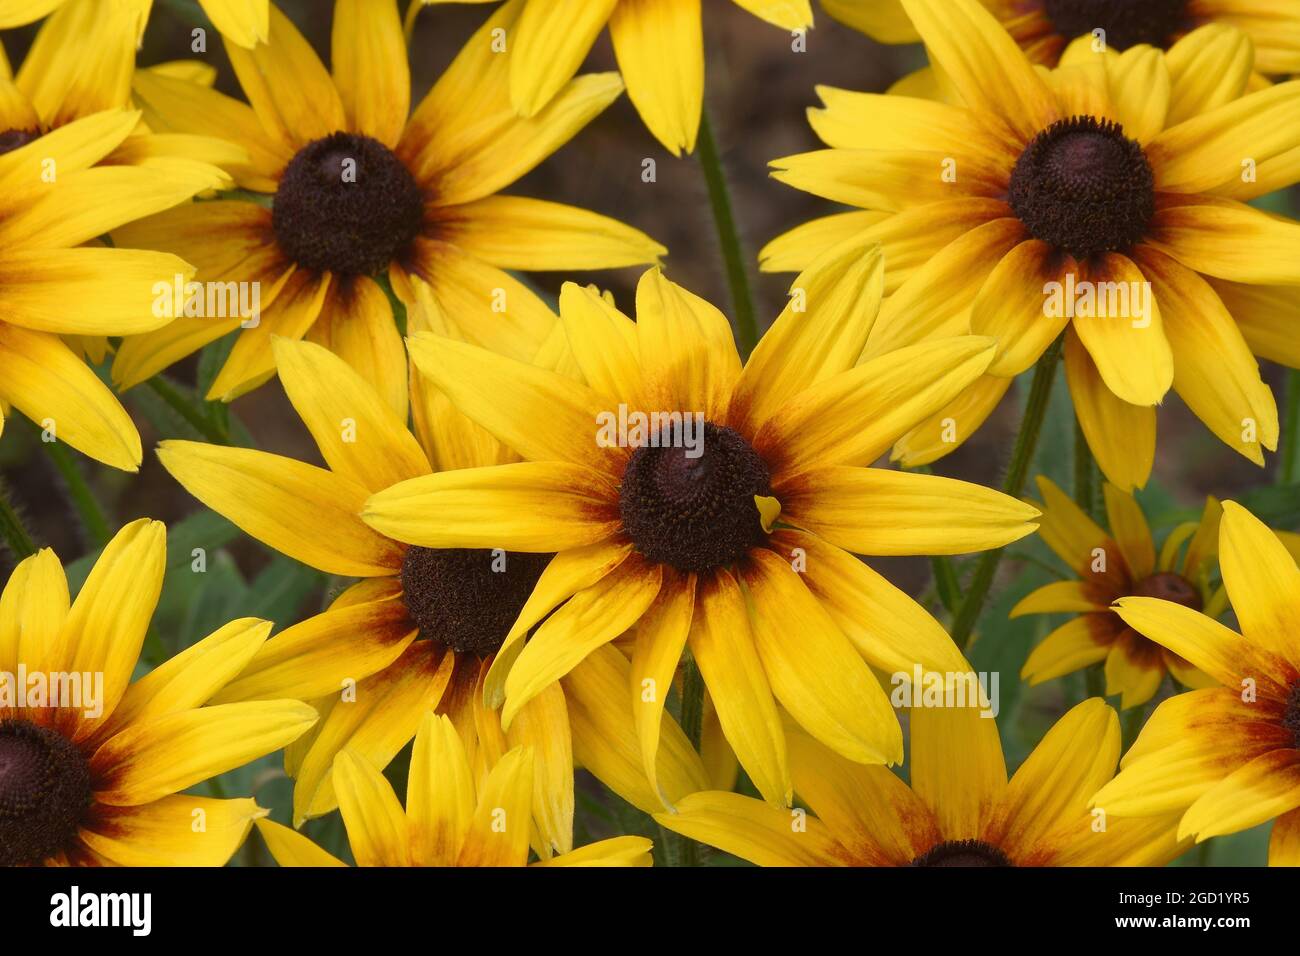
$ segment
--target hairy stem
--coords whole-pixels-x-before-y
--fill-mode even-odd
[[[758,340],[754,303],[749,281],[748,263],[736,223],[728,184],[707,109],[702,113],[697,146],[698,157],[707,185],[708,195],[726,271],[726,276],[731,297],[738,345],[742,359],[747,358]]]

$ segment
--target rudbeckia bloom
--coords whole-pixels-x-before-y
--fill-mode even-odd
[[[1248,34],[1255,47],[1255,68],[1263,74],[1288,74],[1300,71],[1300,10],[1294,4],[1236,0],[1010,0],[981,0],[1033,63],[1056,66],[1071,40],[1082,37],[1091,43],[1095,31],[1102,29],[1107,46],[1120,52],[1138,44],[1167,49],[1193,29],[1209,24],[1237,28]],[[835,0],[836,9],[826,8],[844,22],[885,43],[911,43],[922,39],[904,11],[901,0]]]
[[[651,811],[660,805],[641,772],[631,707],[624,695],[608,701],[607,686],[626,687],[627,662],[616,654],[576,670],[532,699],[508,732],[482,704],[482,682],[494,655],[527,601],[549,556],[522,552],[411,547],[373,531],[358,518],[367,495],[437,469],[473,468],[516,459],[449,406],[445,398],[418,384],[413,392],[418,440],[371,386],[336,356],[316,344],[273,339],[282,383],[330,467],[322,468],[269,453],[188,442],[163,442],[158,454],[165,467],[197,498],[267,545],[326,573],[362,580],[341,593],[329,609],[275,635],[221,694],[224,701],[290,696],[313,701],[324,717],[318,731],[290,749],[285,768],[295,778],[294,823],[329,812],[340,798],[330,772],[338,752],[345,749],[382,769],[414,735],[424,712],[435,707],[454,718],[480,781],[510,747],[527,746],[538,762],[533,776],[539,853],[572,850],[575,762],[583,765],[629,802]],[[683,734],[676,726],[665,727],[664,787],[675,796],[701,786],[707,775]],[[412,328],[448,328],[425,308],[412,311]]]
[[[1044,500],[1040,531],[1043,540],[1078,577],[1045,585],[1024,598],[1011,612],[1012,618],[1026,614],[1069,613],[1077,615],[1047,636],[1030,654],[1020,675],[1032,685],[1105,661],[1106,695],[1122,695],[1121,708],[1138,706],[1152,699],[1167,672],[1188,688],[1212,687],[1215,683],[1176,654],[1134,631],[1112,609],[1113,602],[1130,595],[1162,598],[1201,612],[1217,602],[1210,575],[1214,564],[1221,506],[1211,498],[1199,523],[1182,524],[1169,535],[1157,556],[1154,540],[1142,510],[1131,495],[1108,483],[1104,487],[1109,530],[1103,529],[1049,479],[1041,476],[1037,481]]]
[[[973,708],[913,708],[911,712],[911,787],[885,767],[853,764],[800,732],[790,733],[791,766],[796,794],[816,817],[733,793],[701,792],[678,801],[676,813],[662,812],[654,817],[662,826],[762,866],[1150,866],[1166,864],[1183,850],[1174,837],[1176,818],[1116,819],[1088,811],[1088,800],[1114,773],[1122,742],[1118,719],[1101,698],[1092,698],[1074,707],[1058,721],[1009,780],[995,721]]]
[[[688,641],[728,742],[765,798],[787,802],[791,788],[777,701],[802,725],[844,755],[861,762],[897,762],[903,754],[899,724],[867,661],[889,671],[968,669],[949,637],[927,614],[849,552],[880,555],[970,552],[1003,545],[1032,532],[1037,510],[1005,495],[961,481],[868,467],[901,433],[961,392],[987,365],[992,345],[978,336],[926,343],[853,368],[881,296],[881,256],[875,251],[820,263],[797,281],[800,290],[742,368],[727,320],[717,309],[650,269],[637,286],[635,323],[591,290],[566,283],[559,303],[567,339],[586,384],[444,337],[420,332],[408,341],[413,361],[430,383],[525,461],[414,478],[369,498],[363,516],[373,529],[420,547],[555,552],[487,676],[488,706],[503,705],[502,725],[511,726],[528,702],[602,645],[637,625],[631,684],[620,690],[633,701],[647,774],[652,780],[664,697]],[[654,424],[640,437],[614,423],[639,416]]]
[[[408,119],[411,79],[395,0],[338,0],[332,36],[333,78],[292,23],[273,7],[270,42],[249,50],[225,44],[251,107],[197,85],[142,71],[134,84],[152,127],[180,132],[215,133],[246,147],[252,162],[229,168],[242,188],[273,196],[270,205],[230,199],[187,205],[134,225],[114,237],[122,242],[177,252],[196,264],[198,281],[259,283],[261,312],[257,327],[245,327],[207,397],[227,401],[265,382],[275,372],[269,337],[310,338],[334,350],[372,381],[384,383],[384,396],[400,413],[405,411],[405,356],[387,296],[373,277],[386,273],[398,297],[411,304],[413,277],[429,282],[442,309],[530,360],[552,328],[554,316],[538,296],[503,270],[604,269],[654,261],[666,251],[643,234],[605,216],[557,203],[496,194],[548,157],[618,96],[623,86],[615,73],[575,78],[533,119],[520,119],[508,103],[508,57],[496,51],[495,31],[513,24],[519,5],[508,4],[478,31]],[[125,341],[114,365],[114,380],[128,388],[245,323],[241,317],[183,317],[156,333]]]
[[[700,0],[524,0],[512,33],[513,52],[509,78],[511,103],[521,116],[534,117],[574,77],[606,23],[628,95],[649,131],[675,156],[694,151],[703,106],[705,57]],[[814,20],[809,0],[732,0],[738,6],[771,24],[790,30],[807,29]],[[423,0],[427,6],[449,0]]]
[[[160,523],[142,519],[123,528],[106,547],[73,603],[59,559],[46,549],[20,563],[0,595],[0,671],[7,677],[0,695],[0,865],[222,866],[229,860],[262,810],[250,799],[213,799],[181,794],[185,789],[286,746],[314,724],[318,714],[302,702],[282,700],[214,706],[204,706],[257,651],[270,631],[271,623],[247,619],[232,622],[133,683],[131,679],[162,585],[166,560],[165,530]],[[36,675],[44,676],[47,693],[33,701]],[[55,685],[70,690],[54,698]]]
[[[973,333],[997,338],[999,351],[986,377],[894,448],[896,456],[909,466],[933,461],[956,447],[943,439],[949,419],[965,441],[996,406],[1014,376],[1030,367],[1063,332],[1067,377],[1079,421],[1105,476],[1125,491],[1146,483],[1155,454],[1155,409],[1172,387],[1218,438],[1258,464],[1278,442],[1278,416],[1273,394],[1261,379],[1255,355],[1300,367],[1300,347],[1291,325],[1300,279],[1300,224],[1247,206],[1244,202],[1300,180],[1300,81],[1241,96],[1250,75],[1235,46],[1198,32],[1179,41],[1200,54],[1191,58],[1138,45],[1119,56],[1092,56],[1047,73],[1032,66],[1011,38],[975,0],[903,0],[935,63],[962,97],[962,106],[896,95],[871,95],[824,89],[825,109],[812,111],[811,121],[829,149],[777,160],[775,177],[796,187],[865,210],[806,223],[764,250],[767,269],[802,268],[815,253],[837,243],[884,243],[892,292],[868,344],[868,355],[930,336]]]
[[[1275,820],[1269,848],[1269,865],[1300,865],[1300,569],[1274,533],[1236,502],[1225,502],[1218,543],[1225,588],[1243,633],[1239,634],[1184,605],[1149,597],[1129,597],[1119,600],[1116,611],[1130,627],[1191,662],[1224,686],[1190,691],[1160,703],[1132,747],[1123,757],[1120,774],[1096,794],[1094,805],[1115,816],[1144,816],[1182,811],[1179,838],[1195,836],[1198,842]]]
[[[221,33],[242,47],[252,47],[258,42],[265,42],[268,37],[269,0],[198,0],[200,6]],[[0,0],[0,30],[30,23],[57,9],[64,9],[78,0]],[[152,0],[92,0],[97,7],[109,7],[111,14],[125,13],[134,21],[136,38],[142,34],[152,8]]]
[[[504,754],[486,778],[477,783],[467,752],[450,718],[426,712],[416,735],[407,786],[406,808],[402,806],[391,785],[375,765],[348,749],[335,756],[333,776],[352,853],[358,866],[520,867],[529,864],[529,818],[536,761],[528,746],[515,747]],[[650,839],[624,836],[603,840],[534,864],[557,866],[652,866]],[[281,866],[339,866],[343,863],[297,832],[264,818],[256,822],[273,856]]]

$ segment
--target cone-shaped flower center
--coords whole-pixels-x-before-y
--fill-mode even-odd
[[[1017,216],[1035,237],[1082,260],[1097,253],[1125,250],[1144,237],[1154,213],[1154,176],[1141,146],[1125,136],[1121,125],[1089,116],[1079,116],[1059,121],[1037,135],[1018,159],[1011,174],[1008,201]]]
[[[1203,610],[1203,599],[1198,589],[1190,582],[1178,574],[1171,572],[1159,572],[1148,577],[1138,584],[1135,594],[1139,596],[1157,598],[1173,602],[1198,611]]]
[[[0,155],[5,154],[29,144],[40,137],[40,131],[33,129],[15,129],[0,132]]]
[[[936,845],[926,853],[912,861],[912,866],[941,867],[1009,867],[1014,865],[1008,856],[999,848],[991,844],[973,840],[949,841]]]
[[[421,191],[405,165],[383,144],[367,136],[339,132],[310,143],[297,153],[285,169],[274,200],[272,222],[277,241],[284,254],[305,268],[343,275],[373,275],[385,269],[420,232],[423,214]]]
[[[1173,36],[1188,27],[1187,0],[1046,0],[1045,11],[1057,33],[1069,38],[1092,34],[1097,29],[1105,30],[1105,44],[1120,51],[1143,42],[1161,48],[1166,47]]]
[[[1282,723],[1284,728],[1291,732],[1293,739],[1293,744],[1296,749],[1300,749],[1300,680],[1291,689]]]
[[[459,653],[485,658],[498,651],[552,555],[471,549],[435,549],[411,547],[405,557],[400,575],[404,601],[423,638],[433,639]]]
[[[91,780],[86,760],[76,746],[62,735],[24,720],[9,718],[0,721],[0,866],[35,865],[68,848],[73,842],[80,822],[92,799]]]
[[[683,572],[701,572],[732,563],[766,538],[754,497],[770,493],[769,472],[765,463],[742,436],[730,428],[705,422],[702,439],[694,448],[671,445],[664,447],[642,446],[633,453],[626,467],[620,488],[620,508],[624,529],[640,553],[653,562],[667,564]]]

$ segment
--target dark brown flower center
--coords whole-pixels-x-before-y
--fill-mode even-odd
[[[0,134],[0,156],[29,144],[39,138],[41,134],[39,130],[33,129],[8,129]]]
[[[1126,137],[1120,124],[1090,116],[1078,116],[1056,122],[1038,134],[1019,157],[1011,173],[1008,201],[1012,209],[1033,236],[1081,260],[1098,253],[1125,250],[1144,237],[1154,213],[1154,176],[1140,144]]]
[[[1300,750],[1300,680],[1292,688],[1288,698],[1286,710],[1282,722],[1283,727],[1292,734],[1294,747]]]
[[[1070,39],[1089,34],[1098,29],[1104,30],[1107,45],[1120,50],[1144,43],[1162,48],[1166,47],[1174,35],[1188,28],[1187,0],[1046,0],[1045,11],[1057,33]]]
[[[768,467],[747,441],[732,429],[705,422],[701,441],[694,450],[680,445],[664,447],[642,446],[633,453],[626,467],[620,487],[620,509],[624,529],[640,553],[653,562],[667,564],[683,572],[707,571],[734,562],[766,538],[754,497],[770,493]]]
[[[941,867],[1009,867],[1014,865],[1008,856],[999,848],[991,844],[973,840],[950,841],[939,844],[912,861],[912,866]]]
[[[404,601],[423,638],[433,639],[459,653],[485,658],[498,651],[552,555],[475,549],[435,549],[411,547],[405,557],[400,575]]]
[[[91,781],[87,762],[78,748],[64,736],[25,720],[8,718],[0,721],[0,866],[36,865],[70,847],[75,839],[79,824],[92,799]]]
[[[385,269],[420,232],[423,215],[423,199],[419,188],[406,166],[383,144],[365,135],[336,133],[308,144],[293,157],[284,171],[274,200],[272,222],[278,245],[287,256],[304,268],[347,276],[376,274]]]
[[[1200,592],[1193,584],[1178,574],[1170,572],[1158,572],[1148,577],[1138,584],[1135,592],[1136,596],[1150,597],[1170,601],[1198,611],[1203,610],[1203,600]]]

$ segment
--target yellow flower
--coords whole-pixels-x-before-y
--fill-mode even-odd
[[[1005,28],[1033,63],[1055,66],[1071,41],[1092,43],[1095,30],[1104,30],[1104,40],[1110,48],[1121,51],[1142,44],[1167,49],[1189,32],[1207,24],[1245,30],[1254,44],[1254,68],[1264,74],[1286,74],[1300,72],[1300,9],[1285,3],[1261,3],[1256,0],[1069,0],[980,0]],[[822,0],[829,14],[883,43],[913,43],[921,38],[898,0]]]
[[[272,624],[248,618],[230,623],[134,683],[129,683],[162,586],[166,559],[165,530],[160,523],[142,519],[124,527],[104,549],[75,601],[70,603],[67,581],[57,558],[46,549],[20,563],[0,595],[0,669],[6,678],[0,705],[0,865],[221,866],[235,853],[261,809],[250,799],[219,800],[181,794],[183,790],[286,746],[317,722],[317,712],[301,702],[285,700],[204,706],[260,648]],[[49,696],[58,684],[61,696],[32,700],[38,674]]]
[[[272,7],[270,43],[248,50],[225,44],[251,107],[206,88],[148,71],[136,73],[135,89],[152,127],[183,133],[215,133],[243,146],[252,158],[247,165],[229,167],[240,187],[275,196],[271,207],[236,199],[187,205],[136,224],[114,236],[118,241],[177,252],[196,264],[198,281],[258,283],[261,313],[255,324],[237,315],[184,317],[155,333],[124,341],[112,371],[116,382],[128,388],[221,336],[245,326],[208,396],[227,401],[263,383],[275,373],[269,337],[309,338],[334,350],[371,380],[385,383],[384,398],[405,416],[404,353],[387,295],[372,277],[386,272],[396,293],[407,305],[415,301],[414,280],[428,281],[442,309],[527,361],[550,333],[554,316],[538,296],[503,270],[595,269],[653,262],[666,251],[639,231],[587,210],[542,200],[494,195],[542,162],[618,96],[623,87],[616,74],[592,74],[573,79],[537,117],[520,119],[508,103],[508,58],[496,52],[494,31],[513,26],[519,4],[505,6],[478,31],[409,119],[410,73],[395,0],[339,0],[335,7],[332,47],[333,78],[292,23]]]
[[[798,269],[828,246],[882,242],[889,262],[889,296],[867,346],[869,355],[927,338],[972,332],[998,339],[998,353],[986,377],[896,446],[894,456],[909,465],[931,462],[954,449],[946,422],[957,422],[960,442],[975,431],[1001,399],[1013,377],[1031,366],[1063,331],[1069,391],[1088,442],[1108,478],[1125,491],[1145,484],[1155,455],[1155,409],[1172,386],[1217,437],[1259,465],[1278,442],[1278,416],[1273,394],[1261,378],[1255,355],[1300,368],[1300,342],[1289,319],[1300,303],[1300,224],[1247,206],[1244,202],[1300,180],[1300,81],[1241,96],[1249,77],[1237,46],[1194,31],[1167,55],[1146,45],[1104,57],[1086,51],[1051,73],[1033,67],[991,15],[974,0],[903,0],[935,63],[961,95],[962,106],[909,97],[821,89],[826,108],[811,112],[812,125],[831,148],[775,161],[777,180],[862,209],[802,225],[764,249],[765,269]]]
[[[694,151],[703,103],[705,58],[700,0],[522,0],[522,12],[514,28],[510,84],[510,101],[521,116],[534,117],[573,78],[591,49],[607,22],[615,54],[629,97],[649,130],[674,156]],[[813,18],[809,0],[731,0],[738,6],[774,25],[793,31],[811,26]],[[424,0],[425,6],[455,0]]]
[[[220,32],[242,47],[249,47],[268,40],[269,0],[198,0],[199,4]],[[30,23],[54,11],[63,9],[79,0],[0,0],[0,30]],[[107,7],[111,15],[124,14],[131,19],[134,29],[133,42],[137,42],[143,34],[154,0],[90,0],[101,11]]]
[[[885,768],[852,764],[800,732],[789,735],[795,791],[816,818],[733,793],[701,792],[679,801],[676,813],[662,812],[654,817],[662,826],[762,866],[1151,866],[1167,864],[1186,847],[1175,838],[1176,816],[1119,820],[1088,812],[1089,798],[1113,776],[1121,745],[1118,718],[1100,697],[1075,706],[1056,723],[1009,781],[995,720],[970,707],[911,709],[911,787]]]
[[[820,263],[797,281],[798,293],[742,368],[727,320],[717,309],[650,269],[638,283],[636,323],[591,290],[566,283],[559,302],[568,344],[587,384],[437,335],[418,333],[408,343],[415,366],[455,406],[521,455],[522,462],[409,479],[368,499],[363,518],[375,530],[422,547],[555,552],[485,680],[489,707],[504,704],[502,723],[509,727],[529,701],[593,652],[636,625],[631,682],[618,691],[633,701],[646,772],[653,782],[663,700],[687,642],[736,756],[767,800],[783,804],[791,790],[778,702],[813,734],[850,758],[865,763],[898,762],[903,750],[897,719],[867,662],[891,671],[967,669],[951,640],[928,615],[849,552],[881,555],[971,552],[1003,545],[1032,532],[1037,510],[1000,493],[952,479],[865,467],[916,422],[960,393],[987,366],[992,344],[977,336],[927,343],[854,367],[880,300],[882,257],[873,251]],[[633,430],[640,415],[655,416],[643,436]]]
[[[1109,531],[1099,526],[1049,479],[1040,476],[1038,483],[1044,501],[1040,532],[1044,541],[1079,578],[1051,583],[1026,596],[1011,612],[1011,618],[1026,614],[1067,613],[1078,614],[1049,635],[1030,654],[1020,674],[1032,685],[1105,661],[1106,695],[1122,695],[1122,709],[1146,703],[1157,691],[1166,671],[1187,687],[1202,688],[1216,683],[1171,651],[1143,637],[1123,622],[1110,605],[1129,595],[1160,597],[1202,612],[1219,603],[1208,579],[1216,553],[1221,505],[1211,497],[1199,523],[1182,524],[1166,540],[1157,559],[1155,543],[1141,508],[1131,495],[1108,483],[1104,487]]]
[[[324,469],[265,452],[169,440],[159,447],[160,461],[192,494],[259,540],[326,573],[364,579],[341,593],[329,609],[277,634],[223,690],[220,700],[250,700],[289,696],[313,701],[324,717],[319,729],[288,752],[285,769],[295,778],[294,824],[331,811],[340,798],[330,771],[345,748],[374,767],[384,768],[415,734],[424,711],[436,707],[456,720],[477,779],[484,781],[507,750],[521,746],[536,756],[534,811],[541,855],[572,850],[575,762],[582,764],[627,801],[649,811],[661,805],[641,770],[631,707],[624,695],[609,696],[608,686],[627,687],[628,662],[615,651],[593,658],[532,699],[508,732],[483,704],[482,680],[548,560],[548,555],[484,550],[410,548],[370,529],[357,517],[368,494],[437,469],[473,468],[516,459],[487,434],[452,410],[443,396],[417,383],[413,393],[418,440],[363,378],[318,344],[272,339],[282,383],[329,466]],[[702,786],[708,776],[680,728],[668,721],[661,784],[674,797]],[[412,312],[412,329],[449,328],[426,304]]]
[[[421,866],[504,867],[528,865],[530,805],[535,768],[542,768],[526,745],[506,751],[489,774],[477,782],[468,755],[451,719],[425,712],[415,738],[404,810],[390,783],[373,763],[349,749],[335,756],[333,776],[353,856],[358,866]],[[554,866],[652,866],[650,839],[624,835],[594,843],[533,865]],[[298,832],[263,818],[256,822],[273,856],[281,866],[338,866],[345,865]]]
[[[1127,597],[1118,601],[1117,612],[1131,628],[1179,655],[1224,685],[1181,694],[1159,704],[1121,764],[1121,773],[1095,796],[1094,804],[1115,816],[1145,816],[1185,810],[1179,828],[1179,838],[1195,836],[1198,841],[1243,830],[1275,819],[1269,851],[1269,864],[1300,866],[1300,569],[1275,534],[1236,502],[1225,502],[1219,537],[1220,562],[1226,587],[1242,631],[1241,635],[1188,607],[1149,597]]]

